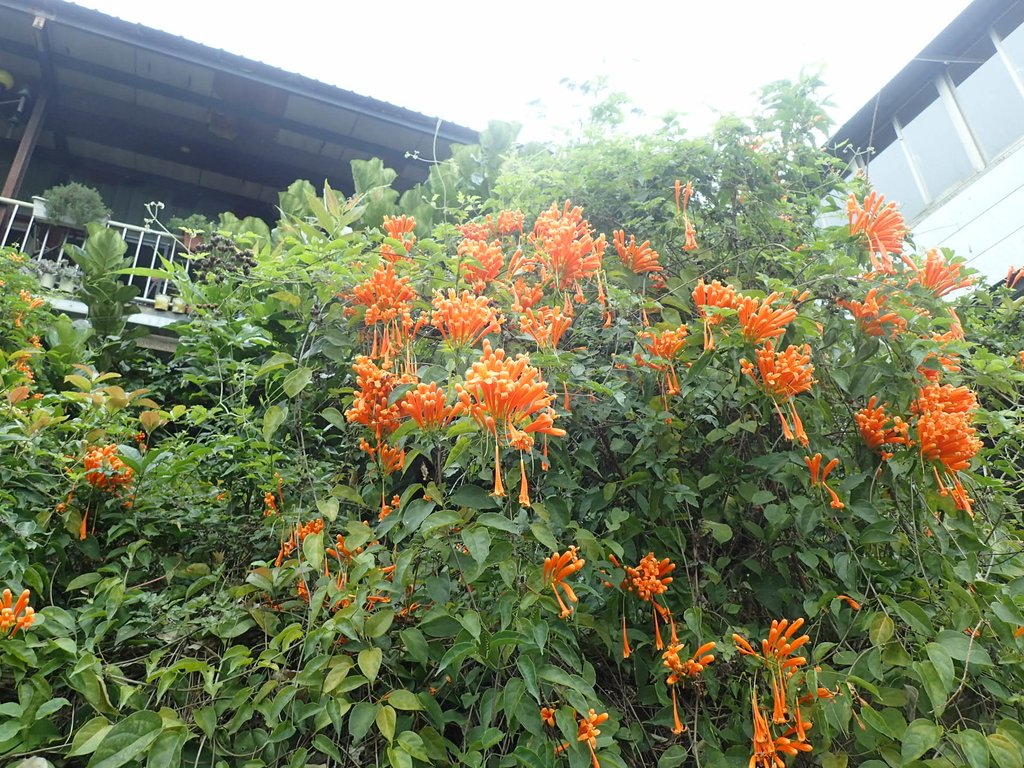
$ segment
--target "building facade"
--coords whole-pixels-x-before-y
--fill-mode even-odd
[[[1009,265],[1024,266],[1024,0],[976,0],[833,136],[832,150],[870,178],[874,187],[889,200],[897,201],[921,246],[951,248],[993,283],[1004,277]]]

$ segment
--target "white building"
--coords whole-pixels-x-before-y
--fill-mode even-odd
[[[863,170],[880,193],[899,203],[919,247],[949,247],[983,273],[991,284],[1003,278],[1011,265],[1024,266],[1024,0],[976,0],[837,131],[831,142],[835,152]]]

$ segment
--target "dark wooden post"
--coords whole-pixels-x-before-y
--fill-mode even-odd
[[[18,193],[34,149],[41,131],[47,100],[47,95],[44,91],[34,101],[29,119],[3,186],[0,197],[14,198]]]

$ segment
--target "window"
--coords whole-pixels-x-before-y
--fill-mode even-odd
[[[900,141],[896,140],[876,156],[872,157],[868,166],[868,176],[874,188],[888,200],[898,204],[903,215],[909,220],[918,214],[926,205],[915,182],[911,168]]]
[[[956,99],[973,134],[987,160],[994,158],[1024,134],[1024,99],[991,41],[983,40],[964,55],[962,61],[949,66],[949,74],[956,87],[955,91]]]
[[[958,182],[970,176],[974,171],[961,137],[953,123],[950,115],[935,86],[930,85],[918,94],[897,117],[903,128],[903,137],[926,189],[929,199],[936,199]],[[906,122],[906,116],[917,114]]]

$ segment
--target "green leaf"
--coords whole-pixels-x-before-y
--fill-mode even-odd
[[[405,749],[388,746],[387,751],[387,755],[391,768],[413,768],[412,758]]]
[[[944,630],[938,634],[938,642],[949,654],[953,659],[983,666],[993,666],[993,661],[985,648],[980,645],[979,641],[964,634],[950,630]]]
[[[879,646],[883,645],[891,639],[895,630],[895,625],[892,619],[882,612],[878,612],[872,619],[869,630],[869,638],[874,645]]]
[[[499,507],[498,501],[485,490],[477,486],[471,485],[464,485],[459,488],[450,496],[449,501],[453,506],[466,507],[473,509],[491,509]]]
[[[399,710],[412,711],[422,710],[422,705],[417,696],[412,692],[406,689],[395,689],[387,699],[390,705]]]
[[[847,768],[849,758],[847,753],[843,752],[844,753],[824,753],[821,757],[822,768]]]
[[[85,723],[74,735],[71,750],[67,753],[67,757],[72,757],[92,754],[112,727],[110,722],[106,717],[98,716]]]
[[[718,543],[723,544],[729,541],[733,536],[732,528],[728,525],[707,520],[701,521],[704,527]]]
[[[170,729],[164,729],[148,750],[146,768],[172,768],[180,764],[181,752],[186,741],[189,737],[187,730],[182,727]]]
[[[283,423],[287,416],[287,409],[275,405],[269,407],[264,414],[263,421],[262,434],[265,442],[270,442],[278,429]]]
[[[288,374],[284,381],[283,386],[284,392],[289,398],[293,398],[299,394],[310,382],[312,378],[312,370],[304,366],[300,366]]]
[[[118,768],[131,762],[144,753],[156,740],[163,728],[163,720],[158,713],[150,711],[138,711],[114,725],[106,735],[95,751],[88,764],[88,768]]]
[[[384,705],[377,712],[375,719],[378,729],[388,742],[393,741],[394,737],[397,715],[396,711],[391,705]]]
[[[901,739],[901,756],[903,764],[913,762],[932,749],[938,744],[942,736],[943,731],[941,727],[930,721],[922,719],[918,719],[909,724]]]
[[[357,663],[361,672],[371,681],[375,680],[382,662],[382,650],[377,647],[372,647],[361,650],[357,657]]]
[[[384,635],[391,626],[393,622],[395,614],[394,610],[390,609],[385,609],[379,611],[374,614],[365,622],[364,629],[364,634],[370,638],[376,638]]]
[[[353,742],[357,744],[362,741],[375,719],[379,705],[366,702],[360,702],[355,705],[350,712],[349,717],[349,732],[352,738]]]
[[[925,637],[932,637],[934,633],[930,619],[921,607],[915,603],[906,601],[901,603],[897,607],[897,611],[903,620],[917,633]]]
[[[952,692],[955,676],[955,671],[952,658],[946,648],[934,642],[926,644],[925,649],[927,654],[939,676],[939,679],[947,695]]]
[[[432,762],[423,739],[420,735],[412,731],[404,731],[397,736],[397,742],[403,750],[416,759],[426,762]]]
[[[1001,733],[995,733],[987,736],[986,738],[990,754],[998,768],[1022,768],[1022,761],[1021,750],[1016,741]]]
[[[329,407],[321,411],[321,416],[331,424],[340,430],[346,430],[348,425],[346,420],[342,413],[337,408]]]
[[[317,533],[307,535],[302,543],[303,554],[315,573],[319,573],[323,565],[325,553],[323,542],[323,531]]]
[[[953,734],[952,739],[962,750],[970,768],[989,768],[990,758],[988,743],[984,735],[976,730],[968,729]]]

